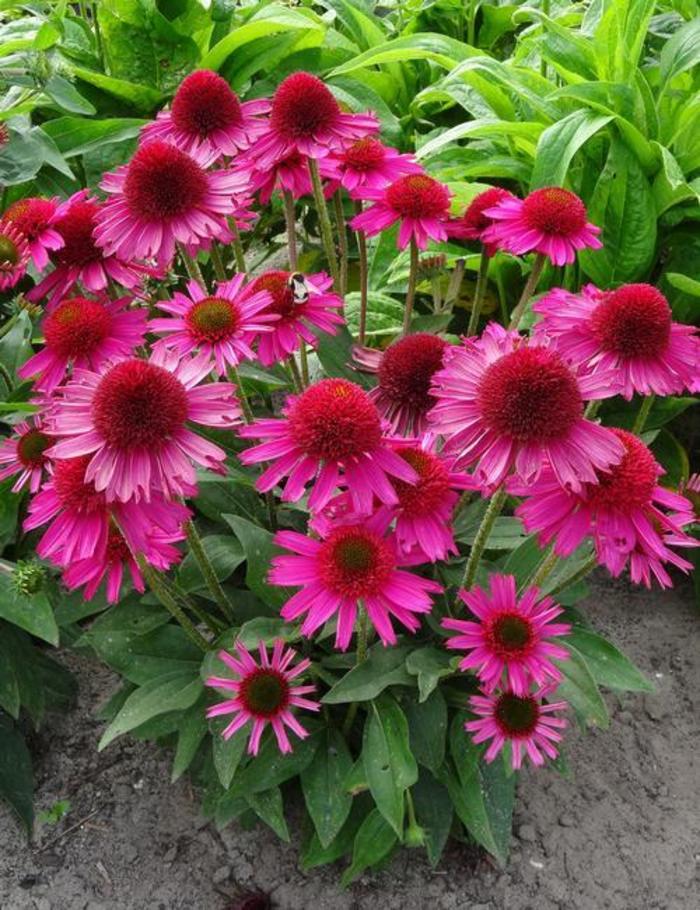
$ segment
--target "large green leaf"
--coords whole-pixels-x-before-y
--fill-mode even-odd
[[[4,799],[30,833],[33,823],[33,777],[30,753],[21,734],[10,719],[0,714],[0,798]]]
[[[526,140],[530,143],[534,143],[544,128],[540,123],[530,121],[520,122],[485,118],[481,118],[457,125],[447,130],[439,130],[436,136],[423,144],[417,149],[416,156],[419,160],[429,160],[446,147],[460,139],[467,138],[514,137]]]
[[[179,724],[178,737],[171,776],[171,782],[173,783],[180,778],[190,765],[196,754],[202,741],[208,732],[208,725],[205,715],[204,705],[198,701],[183,714]]]
[[[378,810],[374,809],[367,816],[357,832],[354,841],[352,863],[344,872],[340,883],[346,887],[362,874],[364,870],[380,863],[389,853],[397,842],[396,834]]]
[[[436,866],[439,861],[448,838],[452,824],[454,812],[449,793],[446,787],[424,768],[420,770],[419,780],[411,789],[417,820],[425,832],[425,846],[431,866]]]
[[[271,734],[264,740],[259,752],[236,777],[230,791],[237,795],[241,794],[247,796],[252,793],[258,793],[279,785],[302,772],[313,759],[320,742],[320,734],[315,733],[302,740],[295,739],[293,752],[285,754],[280,753],[275,737]]]
[[[680,27],[665,44],[660,54],[660,73],[664,84],[700,63],[700,17],[697,16]]]
[[[424,702],[406,699],[403,704],[408,722],[411,749],[417,761],[437,775],[444,759],[448,716],[446,702],[440,690],[436,688]]]
[[[451,665],[452,656],[444,649],[440,649],[430,646],[413,650],[406,659],[406,670],[412,675],[418,676],[419,703],[424,703],[435,689],[441,678],[451,675],[454,671]]]
[[[79,66],[72,66],[72,71],[75,76],[85,82],[111,95],[137,110],[144,112],[150,112],[164,100],[164,96],[162,92],[147,86],[111,76]]]
[[[250,728],[247,724],[237,731],[228,739],[224,739],[221,732],[231,718],[227,720],[220,720],[214,723],[212,740],[213,758],[214,765],[221,784],[224,789],[229,788],[244,755],[250,734]]]
[[[556,696],[564,699],[570,703],[578,715],[588,724],[606,728],[609,724],[608,712],[593,675],[583,655],[573,645],[567,644],[570,655],[569,659],[557,662],[564,678],[557,688]]]
[[[457,63],[471,56],[479,56],[481,52],[470,46],[448,36],[435,33],[415,33],[412,35],[400,37],[371,48],[333,70],[329,75],[332,77],[367,67],[390,63],[405,62],[413,60],[430,60],[450,71]]]
[[[282,794],[278,786],[268,790],[246,794],[245,798],[248,804],[260,819],[274,831],[280,839],[286,842],[291,841],[285,818]]]
[[[224,514],[220,516],[229,524],[242,545],[246,560],[246,586],[267,604],[278,609],[292,596],[287,589],[267,584],[267,576],[270,568],[272,556],[276,551],[273,541],[273,535],[268,531],[237,515]]]
[[[57,645],[59,637],[58,627],[55,620],[52,608],[46,593],[42,591],[32,595],[25,595],[18,593],[10,576],[3,570],[0,574],[0,617],[52,644]]]
[[[227,579],[246,558],[240,543],[230,535],[210,535],[202,538],[202,544],[219,582]],[[206,583],[198,563],[192,552],[188,552],[178,570],[178,581],[182,588],[187,592],[206,589]]]
[[[319,745],[313,760],[301,773],[301,781],[305,802],[315,828],[319,841],[323,848],[328,847],[343,827],[351,809],[353,797],[343,789],[343,784],[353,764],[352,758],[344,737],[338,730],[328,727],[321,736]]]
[[[584,658],[593,677],[598,684],[624,691],[654,691],[654,686],[632,662],[611,643],[598,634],[575,626],[565,640],[565,646],[573,645]]]
[[[563,186],[571,162],[575,154],[587,141],[612,120],[612,116],[597,115],[587,110],[579,110],[574,112],[546,129],[540,136],[530,183],[531,190],[546,186],[555,185]]]
[[[67,158],[88,153],[109,144],[118,143],[137,137],[142,126],[149,121],[131,118],[89,119],[67,116],[46,122],[43,126],[44,131],[52,138],[60,152]]]
[[[366,660],[350,670],[330,690],[322,699],[325,704],[339,704],[356,701],[367,701],[376,697],[390,685],[413,685],[413,679],[406,670],[405,661],[409,649],[405,647],[384,648],[380,645],[375,645],[370,650]]]

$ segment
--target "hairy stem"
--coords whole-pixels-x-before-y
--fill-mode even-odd
[[[519,301],[512,313],[509,326],[510,329],[517,329],[519,323],[527,303],[533,294],[539,281],[546,259],[545,254],[538,253],[534,261],[531,272],[526,283]]]
[[[321,237],[329,268],[335,287],[339,289],[339,270],[333,238],[331,223],[324,193],[317,161],[310,158],[308,162],[313,191],[314,199],[318,214],[321,233]]]
[[[598,564],[598,559],[595,551],[583,565],[569,576],[562,579],[550,593],[549,591],[550,596],[555,597],[561,592],[586,577]]]
[[[283,195],[285,220],[287,237],[289,267],[291,271],[297,271],[297,252],[296,229],[295,206],[294,199],[290,190],[284,190]]]
[[[246,264],[244,252],[242,245],[238,228],[234,218],[229,218],[229,228],[233,236],[232,244],[237,271],[242,274],[246,274]]]
[[[185,530],[189,546],[199,566],[206,584],[215,601],[228,621],[233,623],[234,617],[234,608],[217,577],[215,570],[206,552],[201,539],[193,522],[190,520],[185,523]]]
[[[359,622],[357,634],[356,657],[356,666],[358,666],[366,659],[367,651],[369,630],[368,617],[366,611],[361,604],[359,607]],[[353,702],[349,707],[342,728],[343,735],[347,736],[351,729],[357,713],[359,705],[359,702]]]
[[[633,428],[633,432],[637,435],[641,435],[647,422],[650,412],[655,400],[655,396],[653,394],[644,398],[636,417]]]
[[[222,256],[220,251],[216,244],[212,242],[212,246],[210,252],[210,257],[217,281],[221,282],[225,282],[227,278],[226,272]]]
[[[170,591],[161,574],[146,562],[144,555],[137,555],[137,561],[141,572],[149,587],[161,603],[177,621],[189,639],[200,649],[205,653],[209,650],[209,643],[194,625],[177,602]]]
[[[207,286],[199,266],[195,259],[189,255],[182,244],[177,244],[178,251],[190,278],[197,282],[202,288],[206,290]]]
[[[475,579],[480,559],[486,547],[492,529],[496,519],[502,511],[506,498],[506,490],[502,485],[493,494],[478,530],[468,558],[463,577],[461,587],[467,591],[471,589]]]
[[[403,336],[409,333],[414,304],[417,281],[419,258],[419,251],[414,237],[412,235],[410,243],[410,260],[408,284],[403,323]]]
[[[360,310],[359,319],[358,342],[361,346],[365,344],[366,336],[366,327],[368,296],[368,262],[366,236],[363,231],[356,231],[356,237],[357,241],[359,258],[360,286]],[[361,214],[363,210],[363,206],[362,201],[358,200],[355,203],[355,210],[356,214]]]
[[[339,189],[334,195],[334,207],[338,239],[338,244],[340,256],[339,292],[341,296],[345,295],[347,291],[348,259],[348,251],[347,234],[343,210],[341,193]]]
[[[476,332],[483,303],[487,282],[487,276],[490,258],[484,248],[481,254],[477,278],[474,298],[467,331],[468,336],[476,335]]]

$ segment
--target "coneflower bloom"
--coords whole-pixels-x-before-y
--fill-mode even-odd
[[[95,229],[103,214],[102,204],[88,197],[88,190],[77,192],[58,207],[52,226],[62,241],[62,245],[48,254],[54,269],[25,296],[33,302],[48,296],[49,309],[69,294],[78,281],[88,290],[96,293],[107,289],[110,280],[128,289],[136,288],[150,270],[142,266],[122,260],[119,256],[107,254],[97,246],[94,235]]]
[[[33,417],[14,426],[12,435],[4,439],[0,445],[0,482],[12,476],[18,475],[11,492],[18,492],[28,485],[30,492],[34,493],[39,489],[48,460],[45,452],[54,442],[43,430],[41,417]]]
[[[325,506],[341,483],[347,484],[356,510],[366,514],[371,511],[375,495],[383,503],[393,505],[398,499],[390,478],[413,482],[418,478],[415,471],[391,449],[383,433],[379,412],[365,391],[355,384],[341,378],[328,378],[315,383],[298,396],[289,396],[281,419],[262,419],[240,429],[238,434],[245,438],[259,438],[266,441],[239,454],[240,460],[247,465],[267,461],[272,462],[257,481],[256,488],[262,492],[273,489],[284,477],[288,478],[281,494],[284,501],[296,501],[303,497],[307,483],[314,481],[309,500],[309,507],[317,511]]]
[[[104,362],[129,356],[144,341],[147,314],[144,309],[127,309],[130,298],[94,300],[81,297],[64,299],[43,321],[42,328],[45,343],[43,349],[25,362],[16,372],[22,378],[36,377],[35,389],[49,394],[62,382],[70,367],[98,371]]]
[[[297,685],[297,678],[307,671],[311,662],[307,658],[294,663],[298,655],[292,648],[285,648],[284,641],[276,640],[270,657],[263,641],[258,645],[259,661],[255,659],[240,641],[236,642],[237,657],[223,650],[218,653],[218,658],[235,674],[235,678],[212,676],[206,679],[206,685],[233,696],[206,709],[206,717],[211,718],[233,714],[233,719],[222,731],[223,738],[227,740],[247,724],[251,725],[248,747],[249,754],[257,755],[264,730],[269,724],[274,734],[281,753],[293,752],[286,727],[302,740],[310,734],[301,724],[292,709],[297,708],[316,712],[320,710],[320,703],[305,697],[316,691],[314,685]]]
[[[434,376],[433,394],[438,401],[429,416],[435,432],[446,438],[445,452],[455,456],[457,467],[477,462],[475,478],[486,489],[498,487],[512,470],[526,482],[535,481],[547,459],[562,487],[578,490],[587,482],[596,483],[598,471],[604,471],[620,461],[624,451],[621,442],[610,430],[583,418],[584,400],[608,398],[617,392],[615,373],[611,371],[588,375],[578,373],[567,365],[556,351],[540,341],[528,339],[491,322],[479,339],[466,339],[462,346],[451,348],[445,367]]]
[[[470,241],[482,241],[484,249],[488,256],[493,256],[500,247],[497,243],[489,243],[484,241],[484,232],[494,223],[492,218],[485,214],[485,210],[493,207],[502,201],[513,198],[513,194],[500,187],[492,187],[477,195],[470,203],[461,217],[449,220],[448,233],[452,238]]]
[[[30,255],[30,249],[29,244],[25,236],[13,222],[0,218],[0,291],[5,291],[15,286],[25,274]]]
[[[269,112],[270,104],[267,98],[241,102],[224,78],[210,70],[198,70],[189,74],[181,83],[173,99],[170,110],[159,111],[156,120],[143,127],[142,134],[145,140],[161,139],[172,143],[188,154],[203,152],[205,156],[218,158],[222,156],[232,157],[251,146],[266,129],[266,122],[262,117]]]
[[[14,224],[25,237],[28,243],[31,257],[37,269],[42,270],[47,266],[49,259],[49,252],[59,249],[64,243],[63,238],[53,226],[59,206],[59,198],[28,197],[15,202],[4,212],[4,218]]]
[[[465,729],[470,733],[476,745],[491,740],[484,756],[486,762],[492,762],[499,754],[506,744],[510,742],[512,767],[516,770],[521,769],[523,758],[527,755],[535,766],[542,766],[545,762],[545,756],[553,760],[558,756],[557,744],[562,740],[561,732],[568,724],[567,720],[556,715],[569,707],[566,701],[550,702],[544,701],[551,692],[552,686],[546,686],[532,693],[521,696],[509,691],[487,695],[473,695],[469,700],[471,710],[479,719],[465,722]]]
[[[295,200],[312,193],[312,186],[308,166],[308,159],[296,151],[291,154],[263,170],[258,170],[254,160],[237,162],[237,169],[248,174],[250,192],[258,193],[259,202],[264,205],[268,204],[274,191],[289,191]],[[325,175],[326,169],[325,162],[329,159],[322,159],[320,163],[321,173]]]
[[[680,393],[700,376],[700,343],[695,326],[674,322],[667,300],[659,290],[648,284],[628,284],[611,291],[602,291],[591,285],[584,286],[580,294],[573,294],[561,289],[555,289],[536,302],[533,309],[544,317],[535,330],[550,339],[565,359],[594,371],[616,369],[619,375],[621,384],[620,394],[629,400],[636,393],[643,395],[667,395]]]
[[[172,318],[156,318],[149,321],[149,330],[164,337],[154,346],[173,350],[183,356],[198,350],[207,353],[218,374],[225,374],[228,365],[235,367],[242,360],[253,360],[256,356],[251,346],[259,334],[274,331],[272,323],[279,318],[275,313],[263,312],[270,302],[270,295],[264,291],[254,292],[245,287],[246,275],[236,275],[232,280],[219,283],[211,295],[194,280],[187,284],[187,295],[176,291],[172,300],[159,300],[156,307],[170,314]]]
[[[420,249],[426,249],[429,238],[439,243],[448,239],[447,229],[450,207],[450,193],[446,186],[423,173],[400,177],[388,186],[378,189],[367,187],[362,190],[362,198],[374,202],[365,211],[355,216],[349,224],[353,229],[362,231],[369,236],[376,235],[398,221],[400,225],[397,240],[398,249],[405,249],[412,237]]]
[[[219,382],[204,382],[212,367],[207,355],[182,359],[176,352],[154,351],[149,360],[129,359],[103,366],[99,372],[76,370],[71,381],[57,389],[55,403],[50,412],[48,432],[60,438],[48,453],[52,459],[66,459],[88,454],[92,457],[86,471],[86,481],[94,482],[97,492],[105,491],[108,500],[149,499],[154,491],[167,497],[185,495],[187,486],[196,483],[195,464],[222,473],[225,451],[189,428],[188,422],[219,428],[232,428],[240,422],[241,410],[232,384]]]
[[[344,323],[342,315],[343,301],[338,295],[328,292],[334,282],[324,271],[304,278],[308,295],[306,301],[298,302],[289,286],[290,272],[274,270],[266,272],[254,279],[250,286],[250,293],[267,292],[271,299],[266,312],[278,318],[271,324],[272,331],[261,334],[257,350],[258,359],[265,366],[270,366],[285,360],[304,343],[314,347],[318,346],[318,339],[312,328],[330,334],[336,334],[338,326]]]
[[[271,110],[266,132],[252,145],[247,155],[255,164],[256,169],[263,172],[295,153],[314,159],[324,158],[332,151],[343,147],[352,141],[379,131],[379,122],[373,114],[344,113],[332,93],[320,79],[306,72],[296,72],[284,79],[273,96]]]
[[[600,473],[595,483],[585,483],[578,492],[563,490],[550,469],[544,470],[537,482],[529,486],[511,483],[511,492],[528,497],[515,510],[529,533],[537,532],[542,547],[553,541],[555,553],[567,557],[588,537],[593,538],[598,561],[617,577],[629,562],[632,581],[650,586],[652,574],[663,588],[673,584],[663,564],[669,563],[686,572],[693,566],[673,551],[670,546],[694,546],[698,543],[682,530],[694,520],[692,504],[684,496],[658,485],[658,479],[664,472],[647,447],[632,433],[614,427],[612,432],[623,445],[623,459],[607,473]]]
[[[127,260],[155,258],[160,266],[167,266],[173,259],[177,242],[191,250],[199,248],[209,240],[230,237],[225,217],[234,213],[234,196],[247,191],[247,177],[228,169],[207,170],[213,159],[201,151],[189,154],[162,140],[154,139],[140,146],[129,163],[104,176],[100,186],[111,198],[104,204],[95,234],[98,244],[109,254],[118,255]]]
[[[562,680],[561,671],[552,663],[552,659],[567,660],[570,652],[550,639],[569,634],[571,628],[569,624],[552,622],[564,611],[549,597],[542,597],[538,588],[529,586],[518,598],[515,576],[491,574],[489,592],[475,586],[470,592],[460,590],[458,595],[478,621],[470,621],[448,618],[442,619],[442,627],[458,633],[445,641],[447,648],[469,652],[459,663],[461,671],[475,670],[486,694],[491,694],[498,686],[508,689],[516,696],[523,697],[529,693],[532,681],[539,686]]]
[[[333,154],[328,163],[336,167],[336,177],[335,184],[344,188],[352,198],[365,198],[364,193],[366,189],[382,189],[403,176],[424,173],[412,154],[401,154],[394,148],[385,145],[379,140],[368,135],[356,141]]]
[[[369,393],[382,415],[388,422],[392,431],[403,436],[420,436],[429,429],[427,414],[436,402],[431,393],[431,383],[436,372],[442,368],[444,355],[449,346],[447,341],[433,334],[425,333],[415,333],[401,338],[382,351],[365,347],[354,346],[353,359],[359,370],[376,374],[378,384]]]
[[[281,616],[291,623],[306,613],[301,629],[303,635],[310,636],[334,616],[337,620],[335,646],[345,651],[350,643],[360,603],[385,646],[396,644],[397,638],[391,621],[392,617],[412,633],[420,627],[419,615],[430,612],[432,605],[431,595],[441,593],[442,588],[438,583],[402,569],[406,562],[401,558],[394,534],[388,530],[391,519],[384,509],[369,517],[359,515],[355,522],[344,522],[333,528],[320,541],[293,531],[281,531],[276,534],[275,543],[295,554],[273,557],[269,580],[272,585],[303,587],[282,607]]]
[[[584,248],[597,249],[603,247],[598,237],[601,229],[589,222],[585,205],[577,195],[561,187],[546,187],[532,192],[524,200],[511,196],[484,210],[484,215],[492,219],[493,224],[484,231],[481,240],[520,255],[533,251],[548,257],[554,265],[561,266],[575,262],[576,252]]]

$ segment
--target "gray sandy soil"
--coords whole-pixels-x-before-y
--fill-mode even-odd
[[[365,876],[346,893],[337,889],[338,867],[304,875],[297,870],[295,845],[283,845],[264,827],[244,832],[234,826],[220,833],[200,818],[196,796],[186,781],[169,785],[169,756],[154,746],[122,738],[100,755],[95,751],[102,725],[93,714],[115,685],[112,676],[90,661],[71,659],[81,685],[80,705],[69,717],[53,719],[34,741],[38,782],[36,807],[47,810],[59,799],[70,799],[71,811],[59,825],[43,829],[29,848],[5,810],[0,809],[0,909],[18,910],[227,910],[238,887],[264,889],[279,910],[351,910],[362,907],[401,910],[695,910],[700,904],[700,794],[698,710],[700,697],[700,614],[693,608],[691,588],[685,584],[668,593],[648,592],[605,580],[598,581],[586,606],[596,628],[608,634],[656,682],[656,694],[607,697],[614,718],[610,730],[569,735],[568,759],[573,775],[566,780],[552,770],[523,772],[516,809],[512,855],[507,869],[500,871],[475,850],[451,844],[436,871],[415,851],[401,851],[386,870],[373,877]]]

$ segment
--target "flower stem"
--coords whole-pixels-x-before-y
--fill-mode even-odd
[[[479,562],[484,550],[496,519],[502,511],[506,498],[506,492],[503,485],[494,492],[490,502],[479,527],[466,564],[461,586],[466,591],[470,590],[475,580]]]
[[[217,281],[225,282],[227,278],[226,272],[220,250],[218,248],[214,242],[212,245],[210,252],[210,257]]]
[[[465,267],[465,260],[462,258],[457,259],[449,281],[442,307],[442,312],[451,312],[455,302],[457,299],[461,288]]]
[[[309,383],[309,373],[308,360],[305,342],[302,337],[299,352],[299,356],[301,372],[302,388],[308,387]]]
[[[347,293],[348,253],[347,234],[343,210],[341,193],[339,189],[334,195],[334,206],[340,256],[340,280],[339,292],[342,297]]]
[[[598,564],[598,558],[595,551],[584,564],[580,568],[557,584],[555,588],[548,594],[554,598],[562,591],[586,577]]]
[[[558,556],[552,548],[544,557],[536,569],[533,573],[522,586],[522,591],[533,586],[540,588],[552,572],[559,560]]]
[[[369,630],[367,612],[361,604],[359,607],[359,622],[357,634],[356,659],[356,666],[358,666],[366,659],[367,653],[368,638]],[[350,703],[342,728],[343,735],[347,736],[351,729],[359,707],[359,702]]]
[[[237,271],[242,274],[246,274],[246,262],[238,228],[235,221],[232,217],[229,221],[229,228],[233,236],[232,247],[233,248]]]
[[[330,272],[335,286],[339,289],[339,269],[333,239],[332,227],[324,194],[317,160],[310,158],[308,162],[313,191],[314,199],[318,214],[322,240]]]
[[[474,297],[467,332],[468,337],[476,334],[477,328],[485,294],[488,270],[490,258],[484,248],[481,254]]]
[[[178,250],[190,278],[196,281],[202,288],[206,290],[206,284],[203,276],[198,264],[195,259],[188,254],[182,244],[177,244]]]
[[[199,566],[207,586],[217,604],[228,621],[233,623],[234,617],[234,608],[218,579],[214,568],[206,552],[201,539],[193,522],[190,520],[185,523],[185,530],[189,546]]]
[[[293,354],[289,357],[289,367],[295,391],[299,393],[304,390],[303,380],[296,360]]]
[[[538,253],[534,261],[531,272],[526,283],[519,301],[511,315],[509,327],[512,330],[517,328],[527,303],[534,292],[539,281],[546,259],[544,254]]]
[[[368,296],[368,262],[366,237],[363,231],[359,230],[356,233],[359,257],[360,287],[360,306],[358,340],[359,345],[364,345],[366,338],[366,327]],[[361,214],[363,210],[363,206],[362,201],[358,200],[355,203],[355,210],[356,214]]]
[[[138,555],[137,560],[140,570],[149,587],[161,603],[177,621],[189,639],[200,649],[206,653],[210,648],[209,642],[205,639],[186,615],[169,590],[160,573],[148,564],[143,555]]]
[[[238,390],[240,402],[245,422],[250,425],[254,420],[254,416],[243,387],[242,379],[237,367],[231,367],[230,371]]]
[[[655,400],[655,395],[652,394],[644,398],[636,417],[633,428],[633,432],[637,435],[641,435],[647,422],[648,417]]]
[[[291,271],[297,271],[297,253],[296,230],[295,208],[294,199],[291,192],[285,189],[283,193],[284,208],[288,250],[289,267]]]
[[[405,307],[403,325],[403,336],[409,333],[415,297],[419,259],[418,248],[414,237],[412,236],[410,242],[410,260],[408,284]]]

